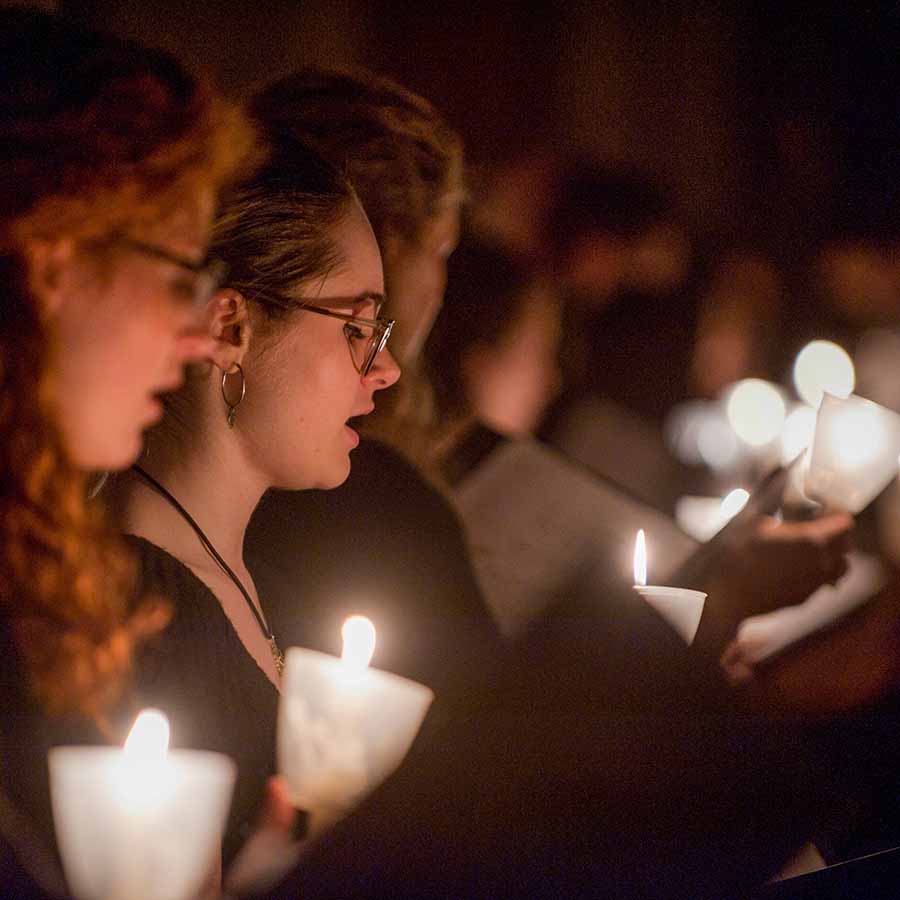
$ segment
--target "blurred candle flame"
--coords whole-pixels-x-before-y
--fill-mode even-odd
[[[633,567],[634,581],[635,585],[645,586],[647,582],[647,557],[645,531],[641,528],[637,534],[635,544]]]
[[[770,443],[781,433],[786,417],[786,407],[779,390],[773,385],[760,379],[750,378],[741,381],[730,391],[726,405],[726,412],[730,425],[741,440],[753,447],[762,447]]]
[[[723,499],[721,503],[720,512],[722,519],[726,522],[738,514],[746,506],[750,496],[749,492],[742,488],[736,488],[729,492]]]
[[[369,665],[375,648],[376,636],[375,628],[372,622],[366,617],[358,615],[353,615],[344,622],[341,630],[343,642],[342,659],[355,668],[364,669]]]
[[[825,392],[845,400],[853,391],[855,384],[855,369],[852,360],[845,350],[831,341],[817,340],[805,345],[796,358],[793,371],[794,384],[800,397],[814,409],[818,408]]]
[[[134,759],[139,758],[151,760],[164,759],[167,753],[170,737],[170,726],[167,718],[161,711],[154,709],[146,709],[139,714],[124,744],[124,753],[130,758]]]

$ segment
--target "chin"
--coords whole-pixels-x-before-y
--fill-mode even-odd
[[[351,467],[349,455],[344,458],[342,465],[336,467],[331,471],[321,477],[316,487],[320,489],[328,490],[336,488],[343,484],[349,476]]]
[[[142,447],[142,437],[139,432],[132,435],[120,435],[114,440],[91,445],[83,444],[74,448],[71,452],[72,460],[77,467],[86,471],[111,471],[127,469],[136,461],[140,454]]]

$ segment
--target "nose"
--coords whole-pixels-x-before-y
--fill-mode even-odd
[[[376,356],[372,366],[367,375],[363,377],[362,383],[376,391],[390,387],[397,382],[401,373],[400,367],[388,349],[384,349]]]
[[[179,364],[183,364],[210,358],[215,350],[216,340],[203,330],[197,329],[180,334],[176,340],[176,349],[175,353]]]

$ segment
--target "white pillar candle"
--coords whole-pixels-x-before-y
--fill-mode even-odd
[[[311,813],[310,829],[314,831],[344,814],[400,764],[417,733],[434,696],[431,690],[420,683],[368,667],[374,647],[376,631],[369,620],[354,615],[343,626],[344,652],[342,658],[302,648],[290,648],[286,655],[278,722],[278,766],[288,783],[295,806]]]
[[[647,556],[645,530],[640,529],[637,534],[634,553],[634,589],[663,617],[688,645],[693,642],[702,614],[706,597],[705,593],[695,590],[664,586],[647,585]]]
[[[219,753],[168,749],[168,721],[158,711],[144,711],[137,719],[124,748],[98,747],[55,747],[49,753],[52,804],[58,843],[70,891],[80,900],[188,900],[196,895],[216,866],[236,772],[233,761]]]

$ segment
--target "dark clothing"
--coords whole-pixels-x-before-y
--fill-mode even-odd
[[[340,626],[353,613],[367,615],[375,625],[378,637],[372,665],[421,682],[435,690],[436,706],[451,699],[462,676],[488,665],[504,652],[504,645],[484,603],[471,566],[461,525],[448,501],[396,452],[372,440],[364,440],[353,454],[352,472],[344,485],[332,491],[268,492],[253,515],[245,541],[245,560],[270,611],[274,629],[282,647],[296,645],[336,654],[341,652]]]
[[[169,628],[141,648],[135,666],[134,709],[156,706],[170,718],[172,747],[218,751],[233,758],[239,767],[234,796],[223,846],[223,860],[226,867],[255,826],[264,795],[266,780],[276,772],[275,752],[278,692],[241,642],[217,598],[185,565],[151,542],[133,536],[128,539],[140,564],[140,590],[165,597],[175,609]]]
[[[47,754],[51,747],[61,744],[99,743],[103,740],[93,724],[76,717],[48,717],[28,689],[20,656],[7,622],[0,619],[0,896],[27,899],[55,895],[62,892],[62,877],[57,857],[51,803]],[[43,883],[39,885],[34,876],[39,876]]]
[[[764,881],[813,830],[816,808],[826,802],[828,788],[805,734],[787,722],[756,720],[735,710],[715,670],[699,663],[647,606],[630,593],[610,598],[603,621],[572,612],[536,629],[523,643],[517,664],[496,675],[480,712],[464,721],[454,720],[415,747],[403,766],[352,815],[318,841],[296,873],[271,895],[326,898],[471,897],[733,897]]]

